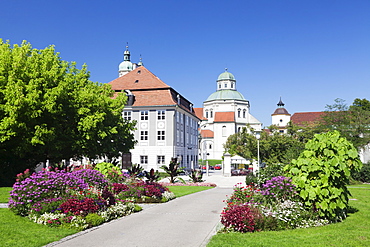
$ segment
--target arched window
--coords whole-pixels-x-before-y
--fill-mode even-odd
[[[242,117],[241,116],[241,109],[238,109],[238,118]]]
[[[206,110],[206,118],[208,118],[208,110]]]
[[[226,134],[227,130],[226,132],[226,126],[222,126],[222,136],[225,137],[227,136],[227,132]]]
[[[243,118],[246,118],[246,110],[244,108],[243,113]]]
[[[211,109],[210,112],[210,118],[213,118],[213,109]]]
[[[234,82],[231,82],[231,88],[234,88]]]

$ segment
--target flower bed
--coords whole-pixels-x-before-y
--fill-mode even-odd
[[[162,185],[158,183],[145,181],[125,176],[119,179],[115,175],[114,180],[97,170],[89,169],[81,169],[69,172],[62,170],[51,171],[47,170],[31,174],[28,171],[23,174],[19,174],[17,181],[13,186],[13,189],[10,194],[9,207],[14,213],[27,217],[37,223],[47,225],[51,227],[61,227],[74,228],[81,230],[127,215],[133,212],[141,210],[139,206],[133,203],[164,202],[175,198],[175,195]]]
[[[318,213],[313,210],[305,208],[299,200],[294,186],[291,182],[290,178],[279,176],[267,181],[260,186],[254,185],[243,186],[239,183],[235,186],[233,194],[225,201],[227,204],[221,215],[221,222],[224,226],[223,231],[252,232],[256,231],[279,230],[302,228],[325,225],[330,222],[326,219],[320,218]]]

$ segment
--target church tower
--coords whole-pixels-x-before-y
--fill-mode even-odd
[[[119,64],[119,77],[123,76],[124,75],[137,68],[138,67],[143,66],[142,58],[140,56],[140,62],[136,64],[137,63],[132,63],[130,59],[130,52],[128,49],[128,45],[126,45],[126,49],[124,52],[124,61]]]
[[[282,101],[280,96],[280,100],[277,105],[278,106],[276,110],[275,110],[273,114],[271,114],[272,118],[272,125],[278,126],[280,134],[281,133],[287,133],[287,129],[286,128],[290,120],[291,116],[288,111],[284,108],[285,104]]]

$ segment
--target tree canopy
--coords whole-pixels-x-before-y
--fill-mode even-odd
[[[292,159],[297,157],[303,149],[304,147],[305,138],[300,138],[299,134],[302,134],[306,132],[297,132],[293,135],[282,134],[278,132],[274,126],[270,126],[270,130],[271,134],[263,131],[260,138],[260,160],[269,164],[278,163],[289,163]],[[243,128],[241,132],[231,135],[224,146],[229,153],[233,155],[238,155],[244,158],[249,159],[257,159],[257,139],[247,128]]]
[[[323,120],[319,126],[322,130],[322,132],[333,130],[339,131],[343,137],[352,142],[355,147],[359,149],[370,143],[370,102],[366,99],[360,99],[356,98],[351,106],[347,106],[344,100],[340,99],[336,99],[334,104],[326,106],[326,113],[322,116]]]
[[[90,81],[87,66],[83,65],[81,69],[76,69],[76,63],[63,61],[52,45],[44,49],[35,49],[25,41],[20,45],[12,45],[0,39],[0,173],[8,172],[17,173],[27,168],[33,168],[37,163],[46,161],[57,162],[63,159],[87,157],[92,159],[105,156],[110,158],[119,156],[120,152],[126,152],[133,147],[134,143],[133,135],[134,123],[123,120],[122,113],[127,96],[122,93],[115,95],[108,84],[95,83]]]

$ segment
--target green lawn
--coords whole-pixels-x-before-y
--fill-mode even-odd
[[[357,200],[350,200],[350,205],[359,211],[352,214],[343,222],[320,227],[273,232],[239,233],[224,233],[213,236],[207,247],[246,246],[250,247],[263,246],[277,246],[281,247],[288,246],[297,246],[301,247],[308,246],[357,246],[370,246],[370,185],[356,185],[348,187],[352,194],[352,198]]]
[[[33,246],[37,247],[46,245],[47,244],[61,239],[69,235],[76,233],[77,231],[68,229],[56,228],[51,228],[44,225],[40,225],[32,222],[24,217],[18,216],[5,207],[0,210],[0,227],[1,237],[0,246],[4,247],[25,246]]]
[[[9,198],[9,193],[12,189],[12,187],[0,187],[0,203],[7,203]]]
[[[168,189],[176,195],[176,197],[179,197],[194,193],[205,190],[210,189],[215,187],[205,186],[167,186]]]

